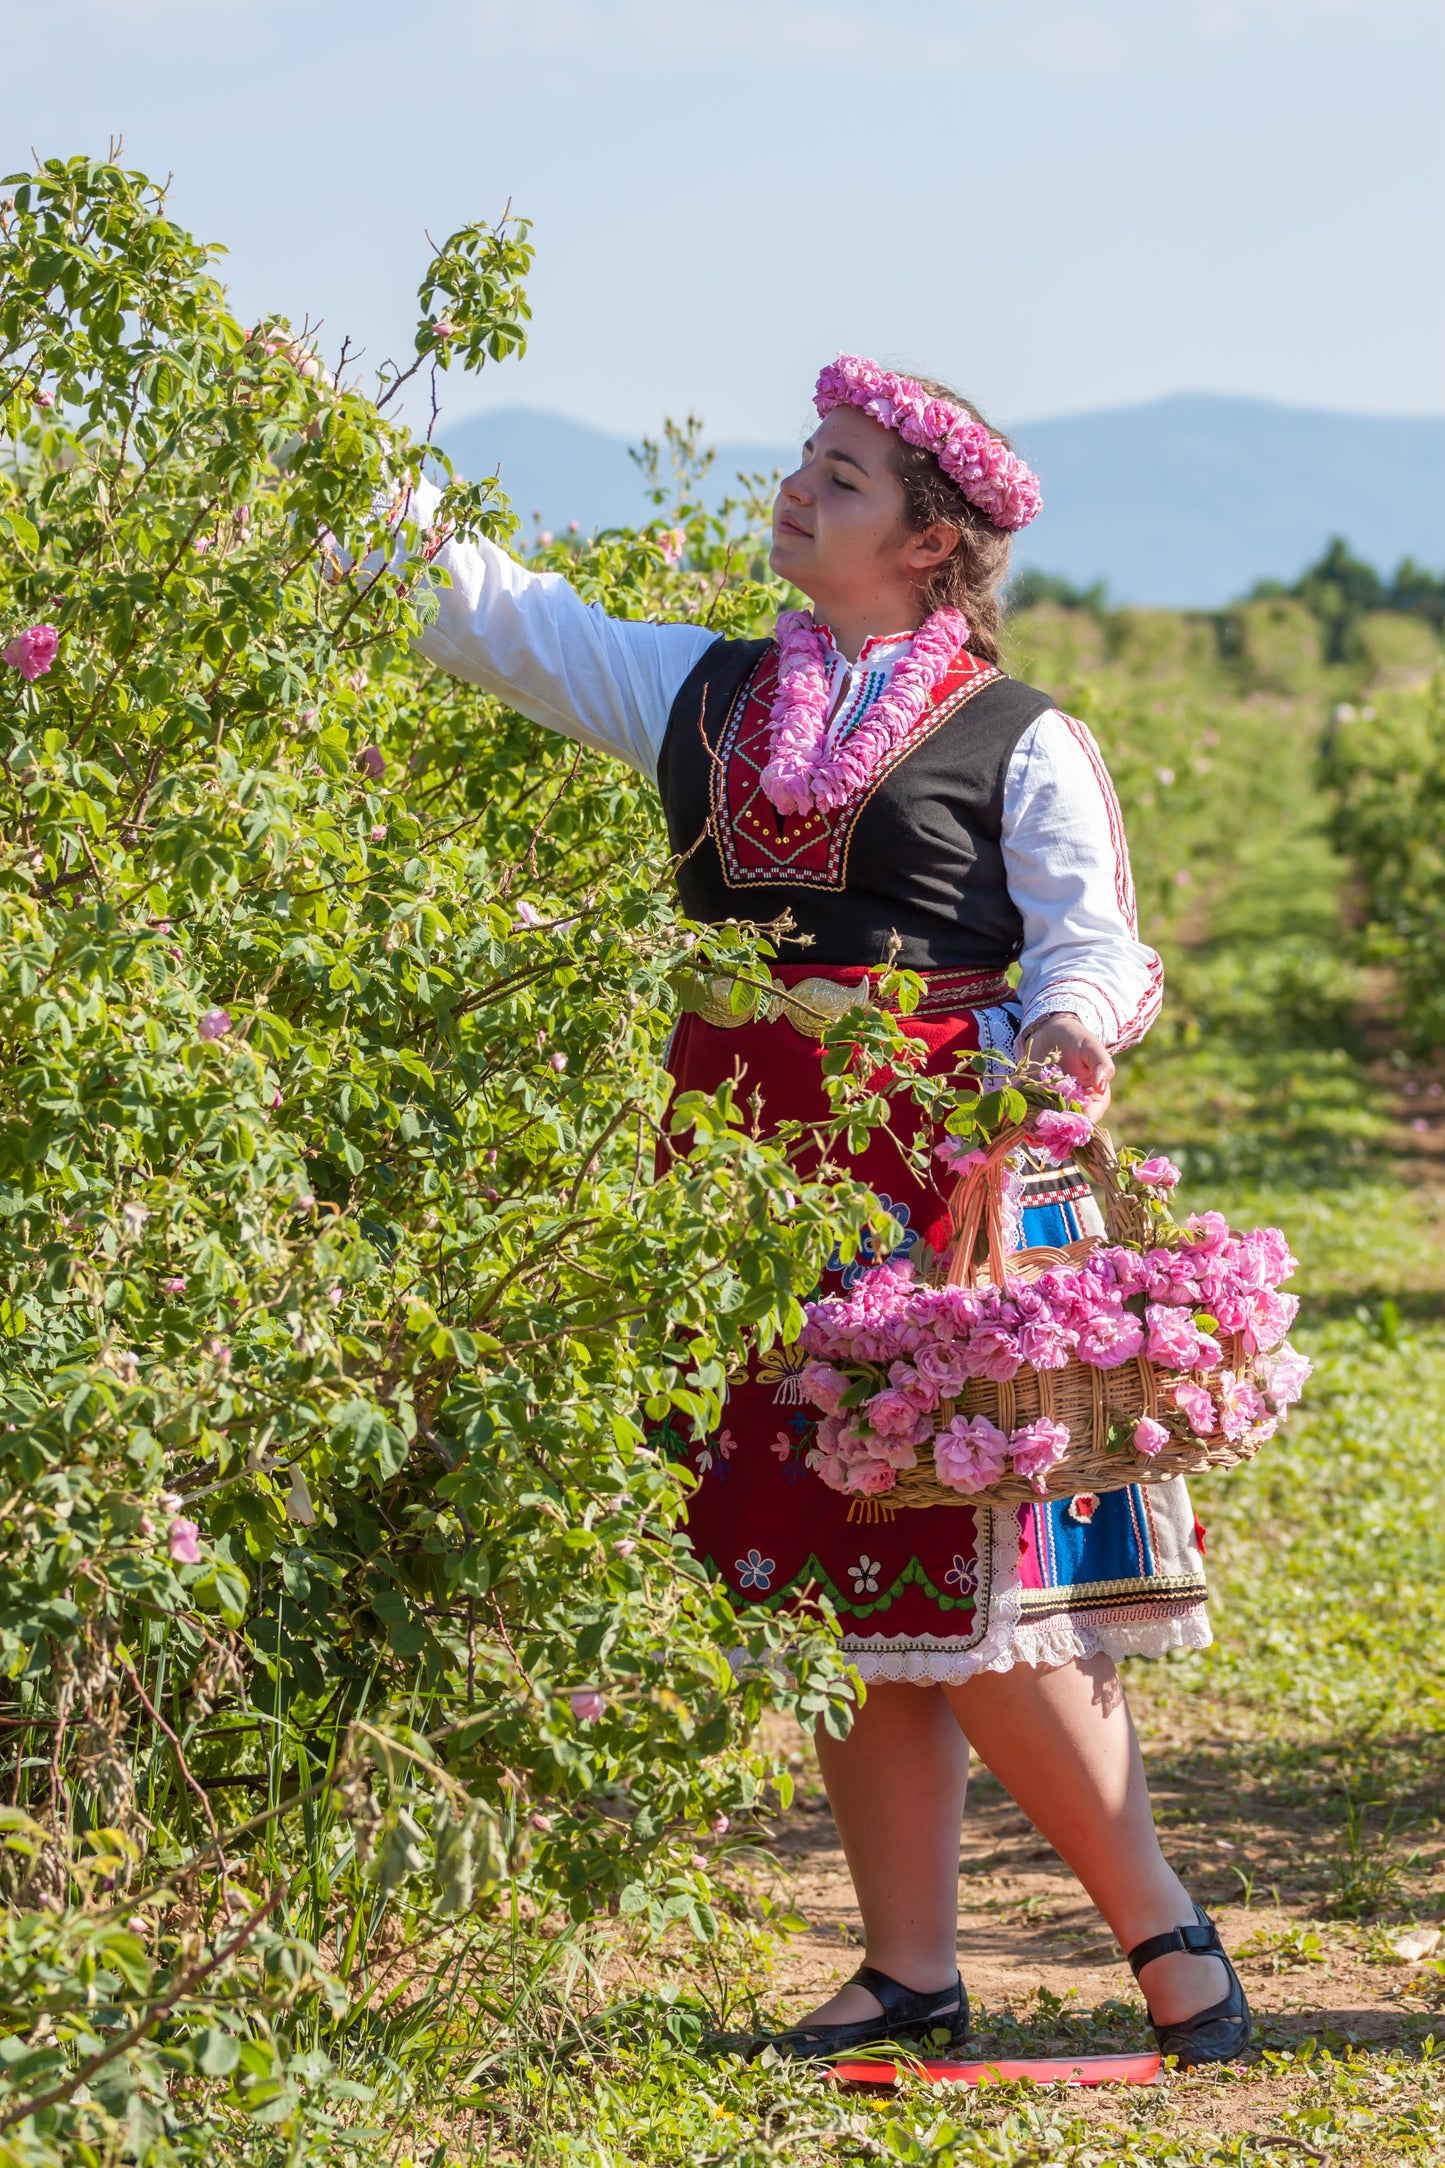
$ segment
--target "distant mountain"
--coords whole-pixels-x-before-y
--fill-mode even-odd
[[[1055,572],[1082,586],[1103,578],[1114,601],[1177,607],[1216,607],[1266,576],[1292,580],[1336,532],[1360,555],[1388,572],[1406,554],[1438,570],[1445,562],[1445,419],[1356,416],[1211,395],[1182,394],[1139,406],[1022,424],[1013,435],[1044,481],[1045,510],[1017,545],[1015,562]],[[583,530],[639,521],[648,511],[626,441],[561,416],[514,406],[479,415],[439,432],[459,472],[475,477],[500,467],[502,482],[523,521],[561,532],[574,518]],[[722,443],[715,468],[721,495],[737,473],[791,466],[796,447]]]

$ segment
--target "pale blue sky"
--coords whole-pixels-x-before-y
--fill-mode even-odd
[[[448,385],[451,415],[521,400],[632,435],[693,407],[719,436],[787,440],[805,417],[815,367],[841,345],[949,377],[1004,420],[1071,412],[1195,388],[1378,413],[1445,412],[1440,114],[1445,33],[1437,0],[734,0],[435,1],[423,8],[379,0],[0,0],[6,33],[0,135],[6,167],[125,135],[128,161],[174,177],[176,215],[231,250],[227,273],[241,308],[323,316],[329,345],[347,331],[375,356],[408,345],[425,238],[512,201],[536,223],[535,330],[528,360]]]

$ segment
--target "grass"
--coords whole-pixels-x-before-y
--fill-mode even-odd
[[[564,2013],[555,1999],[547,2051],[537,2010],[522,2060],[496,2072],[466,2115],[426,2118],[427,2152],[595,2168],[740,2168],[838,2162],[925,2163],[932,2168],[1012,2168],[1146,2162],[1188,2168],[1321,2160],[1361,2165],[1445,2161],[1445,2062],[1435,2049],[1445,1965],[1402,1966],[1391,1941],[1402,1926],[1445,1924],[1445,1322],[1431,1081],[1403,1066],[1373,1024],[1379,990],[1351,967],[1341,914],[1342,870],[1324,843],[1312,774],[1313,716],[1277,702],[1231,709],[1207,781],[1218,806],[1245,810],[1213,838],[1170,930],[1170,1020],[1124,1068],[1116,1126],[1183,1161],[1187,1202],[1285,1226],[1301,1259],[1299,1340],[1318,1366],[1303,1410],[1249,1468],[1199,1484],[1196,1503],[1209,1529],[1217,1643],[1209,1652],[1131,1669],[1129,1683],[1170,1849],[1206,1902],[1233,1905],[1231,1932],[1262,2015],[1259,2059],[1242,2070],[1196,2074],[1144,2092],[1078,2096],[1005,2088],[945,2097],[915,2085],[884,2101],[843,2095],[813,2072],[701,2056],[706,2025],[747,2023],[749,1982],[768,2000],[782,1942],[759,1921],[761,1881],[733,1874],[735,1900],[715,1949],[620,1950],[604,1931]],[[1145,2040],[1137,2000],[1039,1990],[979,2010],[984,2052],[1135,2047]],[[1010,1934],[1057,1934],[1058,1897],[1048,1891],[981,1900]],[[1151,700],[1159,730],[1192,728],[1187,702]],[[1099,1941],[1086,1918],[1074,1944]]]

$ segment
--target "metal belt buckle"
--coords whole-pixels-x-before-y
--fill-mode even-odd
[[[780,990],[780,1005],[788,1020],[800,1034],[821,1040],[829,1029],[852,1010],[871,1006],[871,988],[867,980],[851,985],[820,977],[810,977],[789,988]]]

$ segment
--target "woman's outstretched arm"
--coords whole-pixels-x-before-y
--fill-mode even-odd
[[[627,762],[655,782],[658,756],[675,694],[716,635],[701,626],[615,619],[581,600],[564,576],[532,572],[491,541],[448,539],[437,548],[430,562],[446,571],[450,584],[435,582],[438,614],[416,642],[421,653],[440,667],[495,694],[533,721]],[[434,517],[441,493],[427,481],[413,490],[402,517],[426,531]]]

